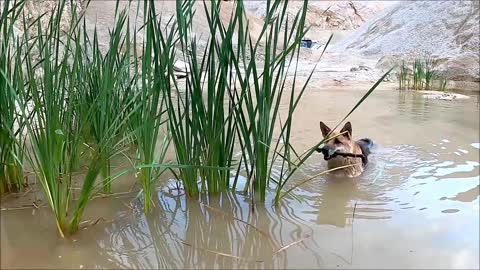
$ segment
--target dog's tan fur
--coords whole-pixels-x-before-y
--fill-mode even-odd
[[[350,122],[347,122],[340,132],[333,131],[327,126],[322,122],[320,122],[320,126],[322,134],[326,138],[328,135],[328,140],[325,145],[333,148],[340,149],[344,153],[350,153],[354,154],[363,155],[362,150],[358,143],[352,139],[352,127]],[[349,157],[337,156],[328,160],[328,168],[331,169],[337,168],[342,166],[353,165],[348,167],[341,169],[336,170],[335,172],[344,175],[348,177],[355,177],[360,175],[364,170],[364,166],[360,157]]]

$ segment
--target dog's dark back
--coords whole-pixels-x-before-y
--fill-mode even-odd
[[[371,139],[367,138],[364,138],[357,141],[356,142],[359,146],[361,149],[362,153],[364,157],[364,166],[368,161],[368,155],[372,152],[370,151],[373,146],[373,142]]]

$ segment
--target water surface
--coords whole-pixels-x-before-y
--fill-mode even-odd
[[[135,198],[135,193],[93,200],[88,207],[84,220],[98,221],[95,225],[87,227],[68,239],[59,239],[49,208],[1,211],[1,268],[372,268],[479,268],[479,117],[478,96],[458,101],[425,100],[419,94],[394,91],[376,91],[351,118],[354,138],[371,137],[376,145],[364,175],[354,179],[346,179],[328,175],[318,177],[294,191],[298,199],[287,196],[277,209],[272,204],[272,197],[267,198],[265,206],[256,203],[255,211],[251,211],[251,199],[240,194],[227,193],[197,201],[187,200],[171,181],[164,179],[158,189],[157,208],[149,215],[143,215],[140,200]],[[318,124],[320,119],[333,127],[362,96],[362,91],[336,90],[308,91],[295,117],[294,146],[300,151],[316,143],[321,135]],[[321,156],[315,154],[292,184],[327,168]],[[128,176],[116,190],[126,191],[134,179]],[[12,196],[3,201],[2,206],[23,199]]]

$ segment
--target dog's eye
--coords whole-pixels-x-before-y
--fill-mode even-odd
[[[341,143],[339,139],[337,138],[335,138],[334,143],[336,144],[340,144]]]

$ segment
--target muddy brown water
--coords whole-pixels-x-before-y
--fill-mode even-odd
[[[227,193],[210,198],[202,197],[200,202],[186,199],[184,195],[176,190],[172,182],[165,180],[158,188],[157,208],[147,216],[143,214],[140,201],[134,193],[92,200],[83,219],[97,224],[86,227],[68,239],[59,239],[49,208],[1,211],[1,268],[303,268],[479,268],[479,113],[478,96],[456,101],[427,100],[415,93],[392,91],[376,91],[351,118],[354,138],[371,137],[376,143],[366,171],[356,179],[345,179],[329,175],[318,177],[293,191],[299,200],[286,196],[278,208],[273,207],[271,195],[263,207],[259,205],[252,213],[249,198],[239,194]],[[317,123],[321,120],[332,126],[341,119],[362,95],[362,91],[337,90],[308,92],[296,114],[294,140],[297,149],[305,149],[315,143],[321,134]],[[292,183],[323,171],[327,166],[320,155],[314,155]],[[117,183],[116,191],[127,191],[134,177],[127,177],[122,184]],[[3,201],[3,205],[21,200],[12,196]]]

